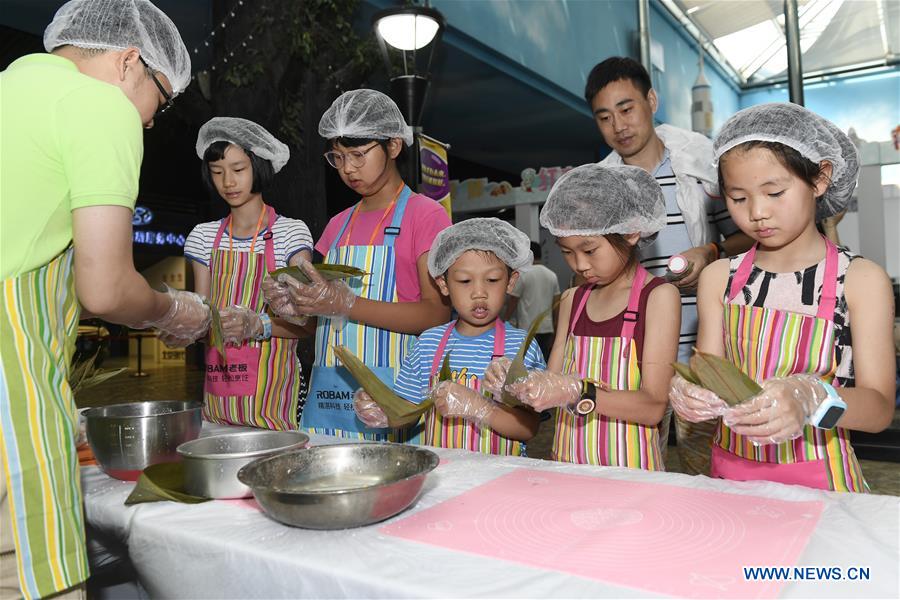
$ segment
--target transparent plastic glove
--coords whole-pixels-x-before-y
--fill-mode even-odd
[[[710,420],[722,416],[728,408],[727,404],[713,392],[699,386],[692,384],[677,374],[670,381],[669,399],[675,412],[686,421],[694,423]]]
[[[355,391],[353,398],[354,410],[358,418],[367,426],[373,428],[384,428],[389,426],[388,418],[384,412],[376,402],[361,387]]]
[[[480,426],[485,425],[494,409],[494,403],[477,391],[452,381],[442,381],[432,388],[429,395],[434,401],[435,408],[442,416],[462,418],[468,421],[473,422]]]
[[[211,319],[209,308],[204,302],[202,297],[192,292],[172,289],[167,286],[165,292],[172,301],[169,309],[162,317],[154,321],[146,321],[128,325],[135,329],[156,328],[161,336],[179,346],[186,346],[200,338],[207,332]]]
[[[505,382],[508,371],[513,361],[506,357],[500,357],[492,360],[486,369],[482,381],[482,389],[492,394],[493,398],[499,398],[502,394],[502,388]]]
[[[828,395],[816,376],[800,374],[782,378],[772,378],[762,384],[763,389],[761,393],[747,401],[728,409],[723,416],[724,421],[735,433],[745,436],[753,443],[757,445],[781,443],[801,436],[807,420]]]
[[[548,371],[531,371],[527,377],[520,381],[507,385],[506,390],[513,394],[522,402],[532,407],[535,411],[540,412],[555,407],[566,406],[574,404],[580,399],[583,387],[582,380],[578,375],[564,374]]]
[[[354,304],[357,296],[344,281],[338,279],[330,281],[325,280],[308,261],[301,259],[298,266],[311,280],[310,284],[301,284],[289,276],[283,274],[278,277],[280,282],[289,284],[288,290],[293,308],[298,314],[333,317],[347,317]]]
[[[160,331],[161,332],[157,332],[157,338],[165,344],[169,348],[183,348],[188,346],[194,342],[195,340],[189,337],[186,338],[164,333]]]
[[[288,322],[300,326],[305,325],[308,320],[308,316],[297,311],[291,300],[290,287],[289,283],[277,281],[268,276],[263,279],[262,286],[263,294],[273,313]],[[300,285],[292,278],[286,278],[298,285]]]
[[[234,305],[220,311],[224,342],[239,345],[246,339],[257,339],[263,334],[264,328],[263,322],[258,313],[244,306]]]

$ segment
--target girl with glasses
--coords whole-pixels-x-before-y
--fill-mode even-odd
[[[353,393],[360,385],[336,362],[332,345],[341,344],[361,358],[382,380],[392,383],[417,334],[449,320],[449,311],[427,269],[428,252],[436,235],[451,224],[443,208],[430,198],[412,192],[401,177],[396,164],[406,146],[413,144],[413,135],[395,103],[387,95],[363,88],[345,93],[336,99],[320,120],[319,134],[328,141],[327,162],[337,170],[343,182],[361,196],[357,204],[332,218],[314,248],[326,261],[360,268],[366,275],[343,281],[325,282],[306,261],[301,264],[313,282],[305,286],[288,277],[282,281],[266,280],[263,285],[268,300],[275,313],[292,319],[317,316],[316,355],[301,426],[315,432],[357,438],[402,441],[414,441],[422,431],[420,425],[401,430],[368,427],[357,418],[353,408]]]
[[[205,186],[213,197],[223,200],[231,210],[224,219],[197,225],[186,239],[185,254],[192,262],[196,290],[220,311],[225,344],[225,357],[212,344],[207,347],[204,417],[213,422],[280,430],[298,428],[299,406],[303,377],[297,355],[297,339],[302,333],[300,326],[267,315],[261,284],[267,273],[311,258],[312,239],[305,222],[278,215],[263,199],[263,194],[289,157],[289,148],[256,123],[240,118],[216,117],[204,124],[199,131],[196,150],[202,160],[201,173]]]

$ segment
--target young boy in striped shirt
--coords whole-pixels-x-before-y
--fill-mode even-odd
[[[493,358],[503,356],[514,357],[525,338],[525,332],[502,321],[499,316],[506,297],[518,278],[518,270],[532,264],[529,238],[506,222],[492,217],[465,220],[440,232],[435,239],[428,256],[428,267],[442,294],[448,297],[458,318],[446,324],[424,331],[402,364],[395,386],[396,393],[413,404],[419,404],[431,397],[435,405],[425,414],[424,443],[433,446],[465,449],[500,455],[523,455],[526,442],[534,436],[539,424],[539,415],[527,407],[511,408],[494,400],[500,390],[482,390],[482,375]],[[386,415],[364,391],[358,390],[353,399],[358,418],[369,427],[387,427]],[[542,370],[547,367],[538,345],[532,340],[525,355],[525,368]],[[449,381],[437,380],[446,353],[450,356],[449,362],[452,375]]]

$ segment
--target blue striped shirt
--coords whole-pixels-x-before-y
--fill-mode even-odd
[[[422,402],[430,387],[430,379],[433,360],[445,331],[453,322],[429,329],[422,333],[401,365],[394,389],[397,394],[411,402],[417,404]],[[455,328],[451,333],[444,352],[450,352],[450,366],[456,376],[463,368],[470,375],[482,377],[493,356],[495,329],[493,328],[477,336],[462,336]],[[514,358],[525,338],[526,332],[505,323],[505,357]],[[527,369],[545,370],[547,365],[536,341],[532,340],[525,357],[525,365]]]

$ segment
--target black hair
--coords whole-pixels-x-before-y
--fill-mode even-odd
[[[622,234],[615,233],[613,234],[607,234],[603,236],[625,263],[625,268],[630,269],[636,266],[638,262],[638,251],[637,244],[630,244]]]
[[[340,137],[327,140],[328,149],[333,150],[338,143],[347,148],[356,148],[368,145],[373,142],[377,142],[382,148],[387,156],[388,152],[387,144],[388,146],[389,139],[362,138],[344,137]],[[401,140],[401,149],[395,161],[401,163],[407,158],[407,147],[405,141]]]
[[[533,255],[536,260],[541,260],[542,256],[542,248],[540,243],[531,241],[530,246]]]
[[[722,163],[727,160],[728,156],[735,151],[743,153],[755,148],[763,148],[769,150],[783,167],[813,189],[822,175],[822,166],[804,157],[796,150],[786,145],[776,142],[756,140],[752,140],[738,145],[728,151],[720,158],[718,166],[718,181],[721,194],[725,194],[725,188],[722,167]]]
[[[266,191],[270,186],[274,178],[275,173],[271,161],[259,157],[248,149],[240,146],[250,159],[253,176],[253,182],[250,192],[254,194]],[[227,147],[232,143],[227,141],[217,141],[210,144],[204,153],[201,169],[201,175],[204,186],[213,198],[219,199],[219,194],[212,179],[208,163],[223,159]]]
[[[586,101],[590,105],[597,94],[610,83],[625,79],[630,80],[642,93],[646,97],[652,87],[652,82],[649,74],[641,63],[629,57],[614,56],[606,59],[595,66],[591,71],[587,79],[584,93]]]

